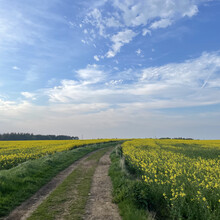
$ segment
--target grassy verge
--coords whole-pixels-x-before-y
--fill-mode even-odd
[[[4,170],[0,171],[0,217],[7,215],[14,208],[19,205],[33,194],[41,187],[48,182],[59,172],[67,167],[75,161],[81,158],[87,154],[97,149],[105,147],[112,146],[114,143],[105,143],[101,144],[96,144],[88,146],[75,149],[69,151],[61,152],[46,156],[39,159],[28,161],[21,164],[13,168],[8,170]]]
[[[136,219],[140,220],[153,219],[152,214],[151,214],[144,208],[140,206],[137,200],[137,195],[139,192],[140,194],[138,184],[139,186],[139,181],[138,181],[134,178],[126,171],[123,160],[121,156],[120,148],[117,148],[117,149],[113,151],[111,155],[111,159],[112,163],[109,170],[109,174],[111,178],[113,185],[113,199],[115,203],[117,203],[120,211],[120,215],[121,215],[123,219],[128,220],[136,220]]]
[[[48,219],[46,220],[59,219],[82,219],[86,203],[90,189],[92,181],[93,176],[99,160],[106,152],[110,150],[108,147],[97,152],[92,155],[84,162],[71,173],[63,182],[63,183],[58,186],[56,190],[52,192],[48,198],[42,203],[32,215],[28,220]]]

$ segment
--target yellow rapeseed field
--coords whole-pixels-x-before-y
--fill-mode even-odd
[[[154,139],[138,139],[140,140],[127,141],[122,146],[123,154],[129,167],[135,171],[145,183],[145,186],[148,190],[148,197],[152,200],[156,197],[155,200],[160,201],[165,204],[167,208],[167,212],[170,212],[174,219],[185,217],[192,219],[198,219],[198,216],[208,216],[202,219],[213,219],[209,217],[212,216],[214,220],[220,213],[220,144],[220,140],[211,140],[207,141],[195,140],[176,140],[166,139],[162,140]],[[151,203],[152,201],[147,201]]]
[[[85,145],[98,143],[111,141],[113,140],[107,139],[101,139],[99,140],[57,140],[29,141],[1,141],[0,144],[0,170],[3,169],[7,169],[15,166],[25,161],[32,159],[36,159],[45,155],[63,151],[70,150],[77,147]]]

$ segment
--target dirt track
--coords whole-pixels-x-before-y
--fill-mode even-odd
[[[59,184],[61,184],[66,177],[75,170],[75,168],[79,166],[79,164],[83,163],[90,155],[98,151],[95,151],[88,154],[82,158],[75,162],[67,168],[59,173],[58,175],[53,178],[50,182],[45,185],[31,197],[11,212],[9,216],[3,219],[6,220],[26,220],[35,210],[50,194]]]
[[[109,176],[108,175],[108,170],[111,163],[109,158],[110,152],[107,152],[100,160],[98,166],[93,177],[92,187],[91,188],[89,198],[87,202],[86,209],[86,213],[84,219],[87,220],[120,220],[121,218],[119,214],[117,205],[113,203],[112,202],[112,196],[111,192],[112,188],[112,184]]]
[[[108,170],[111,162],[109,156],[111,151],[108,151],[99,161],[98,165],[92,178],[92,185],[86,207],[85,212],[83,219],[90,220],[117,220],[121,219],[119,214],[117,205],[112,203],[112,198],[111,194],[112,186],[110,178],[108,175]],[[33,196],[23,203],[13,211],[11,213],[8,217],[4,218],[6,220],[25,220],[32,215],[32,214],[43,201],[55,190],[57,186],[61,184],[67,176],[68,176],[77,168],[83,166],[89,165],[87,160],[89,156],[93,154],[98,151],[95,151],[88,154],[79,160],[75,162],[70,166],[61,172],[48,183],[44,186],[36,193]],[[74,197],[74,193],[69,192],[70,196]],[[66,216],[68,216],[64,208],[63,213]],[[63,216],[58,216],[62,219],[63,219]]]

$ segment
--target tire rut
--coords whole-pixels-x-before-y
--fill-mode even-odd
[[[112,185],[110,177],[108,175],[108,171],[111,163],[110,158],[110,153],[112,152],[107,152],[100,160],[97,168],[93,177],[92,186],[90,192],[89,198],[87,202],[86,209],[86,213],[83,219],[86,220],[121,220],[118,209],[117,205],[112,202]]]

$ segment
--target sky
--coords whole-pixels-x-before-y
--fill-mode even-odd
[[[62,134],[76,136],[86,139],[93,138],[131,138],[188,137],[202,139],[220,139],[220,7],[220,0],[83,0],[79,1],[65,0],[0,0],[0,133],[13,132],[28,132],[38,134]]]

